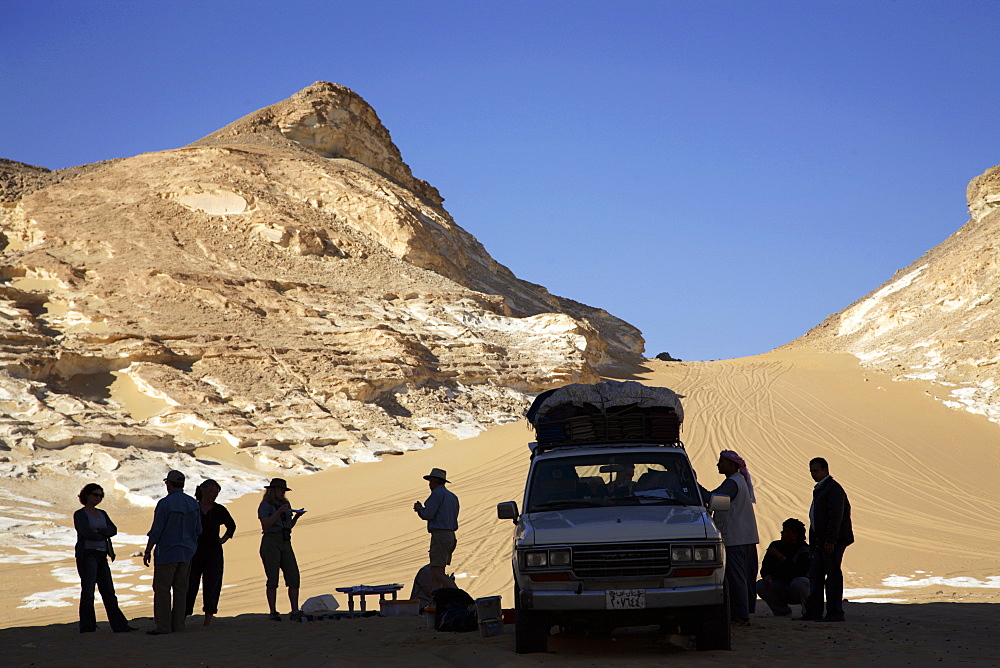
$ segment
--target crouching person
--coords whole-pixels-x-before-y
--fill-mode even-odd
[[[761,579],[756,582],[756,593],[770,608],[775,615],[786,617],[791,615],[790,604],[804,606],[810,591],[808,573],[810,562],[810,554],[807,542],[805,525],[798,519],[790,518],[783,522],[780,539],[770,544],[764,557],[760,571]]]

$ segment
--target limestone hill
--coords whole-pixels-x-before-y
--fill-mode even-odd
[[[787,347],[807,346],[821,350],[853,353],[866,366],[888,372],[898,380],[910,379],[932,381],[940,390],[941,399],[949,406],[980,414],[1000,423],[1000,246],[1000,167],[993,167],[971,181],[966,192],[971,219],[960,229],[872,293],[833,316]]]
[[[641,360],[641,332],[604,311],[558,297],[513,275],[450,217],[436,188],[414,177],[373,110],[360,96],[341,86],[321,81],[185,147],[54,172],[6,160],[0,167],[0,245],[5,246],[0,275],[0,446],[14,453],[83,446],[122,462],[121,447],[166,453],[218,445],[251,454],[258,465],[292,471],[313,470],[424,446],[433,439],[432,429],[471,434],[486,424],[519,418],[528,395],[567,382],[596,380],[600,369]]]

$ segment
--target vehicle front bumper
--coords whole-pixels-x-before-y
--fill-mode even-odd
[[[521,601],[524,608],[528,609],[550,611],[599,611],[607,610],[606,590],[583,590],[579,593],[575,590],[521,590]],[[645,589],[645,610],[716,605],[723,603],[724,590],[722,584],[712,584],[686,587]]]

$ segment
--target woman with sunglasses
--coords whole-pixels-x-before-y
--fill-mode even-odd
[[[117,534],[117,529],[106,512],[96,507],[104,498],[103,488],[94,482],[83,487],[78,497],[83,507],[74,513],[74,523],[77,534],[75,549],[76,564],[81,580],[81,594],[79,608],[79,631],[83,633],[97,631],[97,626],[94,605],[94,595],[95,585],[100,592],[111,627],[114,632],[126,632],[138,630],[129,624],[119,607],[113,584],[109,561],[113,561],[115,557],[110,538]]]

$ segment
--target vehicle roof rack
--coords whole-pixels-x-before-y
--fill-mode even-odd
[[[684,443],[680,440],[672,441],[654,441],[647,439],[636,441],[598,442],[576,442],[548,443],[530,442],[528,446],[532,457],[547,452],[558,450],[565,450],[569,451],[576,450],[604,448],[624,448],[638,446],[645,446],[674,447],[686,450]]]

